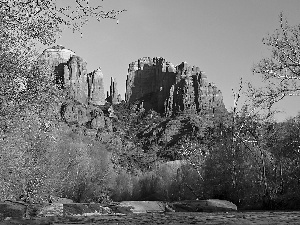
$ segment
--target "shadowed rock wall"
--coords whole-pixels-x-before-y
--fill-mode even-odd
[[[152,108],[160,112],[164,110],[164,102],[169,93],[171,86],[176,83],[176,72],[175,68],[171,63],[167,62],[162,58],[156,58],[144,57],[130,64],[129,65],[128,73],[126,83],[126,89],[125,100],[128,102],[133,102],[136,100],[144,100],[144,107],[146,110]]]
[[[121,96],[122,95],[118,94],[117,84],[116,80],[112,77],[111,78],[110,90],[111,91],[107,92],[107,98],[106,100],[112,104],[118,104],[122,101]]]
[[[143,105],[146,110],[152,108],[165,115],[170,116],[179,111],[190,111],[199,112],[204,111],[214,113],[218,111],[226,110],[224,105],[221,91],[213,84],[208,82],[207,77],[200,71],[199,67],[191,67],[185,61],[176,67],[162,58],[154,58],[144,57],[128,65],[129,66],[126,84],[126,93],[125,98],[127,102],[133,102],[137,100],[143,101]]]

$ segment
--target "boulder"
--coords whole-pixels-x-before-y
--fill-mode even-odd
[[[177,212],[220,212],[235,211],[237,210],[237,206],[229,201],[216,199],[210,199],[206,200],[189,200],[174,202],[169,204],[169,206]]]
[[[57,198],[53,198],[52,203],[56,203],[67,204],[73,203],[73,200],[67,198],[55,197]]]
[[[5,201],[0,203],[0,217],[4,218],[8,217],[15,218],[22,218],[26,216],[27,208],[28,205],[25,203],[21,201],[19,201],[5,200]]]
[[[63,215],[63,204],[61,203],[50,203],[52,204],[47,204],[42,207],[38,210],[37,217],[62,217]]]
[[[116,207],[116,212],[128,214],[126,213],[149,213],[147,212],[156,213],[161,213],[166,211],[166,207],[165,203],[157,201],[121,201]]]
[[[67,204],[63,204],[63,215],[66,216],[82,216],[97,215],[110,214],[112,213],[111,209],[102,205],[98,203],[69,203]]]
[[[97,115],[96,117],[92,119],[91,124],[91,128],[94,129],[98,130],[99,129],[104,129],[106,127],[105,116],[103,115]]]

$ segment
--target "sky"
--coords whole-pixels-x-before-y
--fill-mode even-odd
[[[118,90],[124,100],[125,87],[128,65],[142,57],[162,57],[175,65],[185,61],[190,65],[198,66],[207,76],[209,81],[214,83],[222,92],[225,105],[229,111],[233,106],[233,96],[232,89],[237,91],[241,77],[245,81],[259,82],[257,78],[252,72],[253,65],[263,58],[270,56],[270,50],[262,42],[262,38],[279,27],[279,13],[283,12],[290,25],[296,25],[300,23],[300,0],[150,0],[90,0],[91,4],[96,2],[102,5],[104,10],[119,10],[126,9],[127,11],[119,15],[119,23],[115,20],[103,20],[99,22],[92,19],[82,30],[82,35],[65,28],[57,43],[73,51],[87,62],[88,73],[100,67],[104,75],[105,91],[109,90],[110,77],[114,77],[118,84]],[[299,97],[291,97],[277,105],[277,109],[286,111],[279,114],[275,118],[281,121],[290,116],[295,116],[300,110]]]

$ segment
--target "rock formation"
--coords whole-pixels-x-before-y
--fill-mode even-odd
[[[168,115],[180,111],[206,112],[211,113],[215,113],[218,111],[224,111],[225,107],[221,91],[212,83],[209,83],[205,74],[200,71],[199,67],[193,67],[189,66],[185,61],[176,67],[177,74],[176,83],[172,85],[168,99],[164,103],[165,109],[165,113]]]
[[[122,95],[118,94],[117,83],[115,79],[111,77],[110,91],[108,92],[107,93],[107,98],[106,100],[112,104],[117,104],[121,102],[122,101],[121,96]]]
[[[164,111],[164,101],[169,94],[170,89],[172,85],[176,83],[176,71],[174,66],[161,58],[156,58],[144,57],[135,62],[134,62],[129,65],[128,74],[126,82],[126,91],[125,98],[127,102],[133,102],[136,100],[140,100],[144,101],[144,108],[147,110],[151,108],[160,112]]]
[[[103,75],[100,69],[95,70],[91,73],[87,74],[86,62],[80,57],[70,50],[66,49],[61,46],[55,46],[44,51],[40,58],[42,62],[46,64],[49,70],[50,75],[55,84],[62,88],[67,90],[70,97],[83,104],[105,105],[105,98],[103,84]]]
[[[89,102],[95,105],[104,105],[105,103],[105,98],[103,82],[103,74],[100,68],[98,68],[98,69],[88,74],[88,94]]]
[[[226,110],[223,101],[221,91],[213,84],[208,82],[206,77],[203,72],[200,71],[199,67],[191,67],[185,61],[176,67],[162,58],[154,58],[144,57],[130,64],[129,66],[126,84],[126,95],[125,97],[127,102],[132,102],[139,100],[143,102],[143,105],[146,110],[152,108],[155,110],[168,116],[180,111],[193,111],[198,113],[204,110],[213,113],[217,110]]]
[[[214,113],[219,110],[225,110],[221,92],[214,84],[208,82],[207,78],[201,70],[197,67],[191,67],[185,61],[176,67],[162,58],[156,58],[144,57],[130,64],[126,82],[126,90],[125,101],[132,102],[139,100],[143,102],[144,110],[153,109],[168,116],[181,111],[206,112]],[[86,62],[72,51],[68,50],[61,46],[57,46],[46,50],[42,53],[42,59],[54,70],[54,75],[53,79],[57,85],[64,89],[68,90],[70,97],[82,104],[105,105],[105,100],[103,82],[103,75],[100,68],[87,75]],[[110,91],[107,95],[106,100],[112,104],[117,104],[122,101],[117,89],[117,82],[111,77]]]
[[[129,65],[128,74],[126,82],[126,93],[125,100],[128,102],[140,101],[144,110],[152,109],[167,116],[172,116],[179,112],[185,112],[189,111],[197,113],[213,113],[226,110],[223,101],[221,91],[213,84],[208,82],[207,78],[201,70],[197,67],[191,67],[185,61],[176,67],[162,58],[157,58],[143,57]],[[110,89],[106,99],[104,95],[103,75],[100,68],[90,73],[87,73],[86,62],[72,51],[60,46],[55,46],[44,51],[40,59],[48,66],[50,75],[55,84],[59,87],[66,90],[71,100],[64,103],[61,109],[62,117],[68,124],[75,124],[89,128],[98,130],[110,126],[104,117],[111,118],[116,118],[113,112],[113,108],[105,115],[99,107],[97,115],[91,114],[95,107],[105,105],[106,101],[113,105],[121,102],[121,98],[117,89],[117,82],[111,77]]]
[[[40,57],[40,61],[46,66],[49,71],[48,72],[51,77],[51,80],[54,80],[56,84],[62,85],[64,76],[64,68],[65,66],[72,56],[76,55],[73,51],[66,49],[62,46],[61,45],[57,45],[47,49],[43,51],[43,52]]]
[[[102,109],[96,106],[88,105],[84,105],[77,102],[72,101],[68,101],[68,102],[63,103],[61,109],[61,118],[69,125],[82,126],[89,129],[101,132],[104,131],[111,132],[112,130],[110,118],[111,116],[111,111],[109,108],[105,109],[104,108]]]
[[[55,46],[44,51],[40,58],[41,62],[45,64],[47,72],[54,84],[66,91],[69,98],[62,104],[60,109],[61,117],[69,126],[81,126],[85,129],[87,128],[95,133],[103,131],[111,132],[112,129],[110,119],[110,112],[104,107],[105,103],[105,97],[103,83],[103,75],[100,68],[90,73],[87,73],[86,62],[80,57],[73,52],[61,46]]]
[[[88,86],[87,75],[86,64],[82,59],[81,57],[77,56],[72,56],[67,65],[67,67],[65,67],[64,79],[65,83],[63,85],[64,87],[69,88],[70,97],[71,97],[79,102],[83,104],[87,104],[89,99],[88,98]]]

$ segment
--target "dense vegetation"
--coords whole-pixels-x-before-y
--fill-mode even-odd
[[[284,23],[281,15],[279,30],[264,43],[273,48],[272,58],[263,60],[255,67],[254,72],[262,74],[266,80],[279,79],[280,86],[273,82],[273,86],[258,90],[251,87],[253,102],[243,106],[241,110],[234,108],[232,112],[219,114],[180,112],[172,117],[165,117],[152,110],[145,111],[139,102],[129,104],[124,102],[114,106],[116,118],[112,119],[112,131],[103,130],[95,139],[88,135],[86,128],[79,126],[69,126],[60,118],[59,107],[66,97],[64,91],[54,86],[49,79],[47,65],[40,65],[36,59],[35,44],[39,42],[46,44],[53,43],[62,23],[77,29],[86,18],[94,15],[97,19],[104,18],[115,18],[117,11],[92,13],[98,9],[85,6],[88,1],[80,0],[74,2],[83,16],[69,20],[64,17],[64,9],[56,6],[54,1],[10,1],[1,0],[0,13],[1,24],[0,73],[0,104],[0,200],[23,196],[24,200],[36,202],[47,201],[51,195],[70,198],[77,202],[89,201],[100,202],[123,200],[171,200],[216,198],[229,200],[244,208],[299,208],[300,162],[300,115],[280,123],[271,119],[270,109],[274,102],[297,91],[300,70],[299,39],[300,27],[291,27]],[[263,109],[258,113],[258,106],[267,106]]]
[[[297,208],[298,195],[296,191],[299,187],[299,161],[300,115],[280,123],[253,115],[245,106],[239,113],[225,113],[219,116],[180,113],[172,118],[163,117],[152,111],[148,112],[140,111],[136,112],[136,105],[130,106],[124,106],[132,110],[123,122],[120,116],[114,125],[120,128],[124,127],[122,140],[125,145],[117,151],[117,164],[122,166],[122,171],[127,177],[123,182],[122,188],[127,187],[125,199],[155,199],[168,200],[217,198],[230,200],[244,208]],[[146,196],[141,195],[137,196],[134,188],[144,188]],[[162,194],[162,190],[169,192]],[[126,184],[129,180],[132,184]],[[147,188],[143,186],[146,182]],[[128,192],[133,194],[128,196]]]

